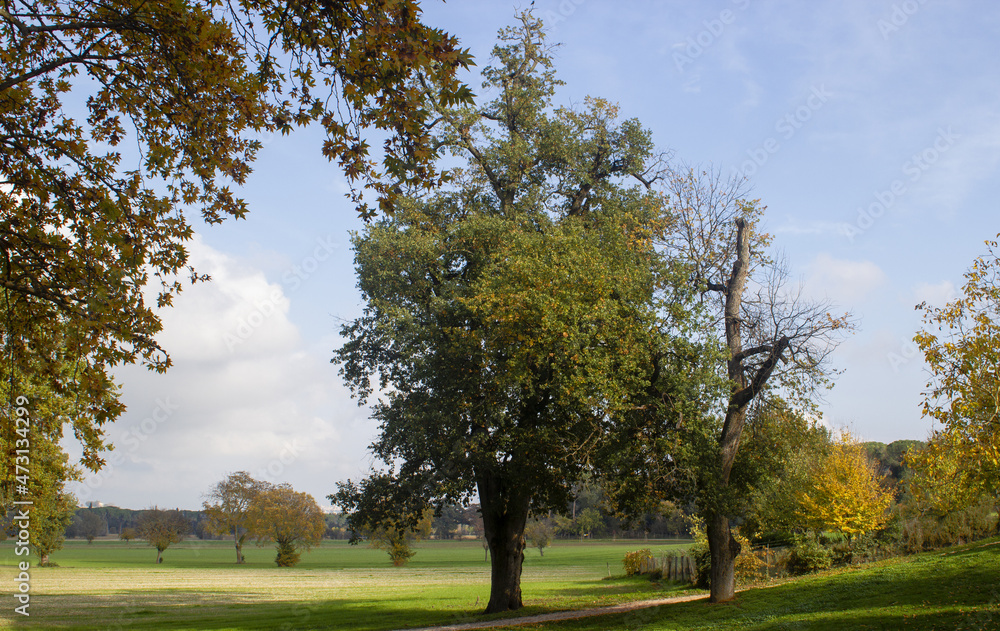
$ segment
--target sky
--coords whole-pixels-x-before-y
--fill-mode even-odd
[[[833,367],[843,371],[821,405],[825,424],[848,428],[865,440],[923,439],[931,427],[919,409],[928,374],[911,340],[921,324],[917,303],[943,304],[960,292],[963,273],[1000,229],[1000,37],[1000,5],[990,2],[851,0],[796,2],[745,0],[642,2],[583,0],[535,1],[535,13],[549,25],[561,86],[554,104],[571,106],[592,95],[619,103],[623,117],[638,118],[675,162],[716,168],[726,175],[745,175],[767,209],[764,227],[810,296],[828,300],[854,315],[860,328],[833,353]],[[320,132],[306,129],[289,136],[262,136],[263,150],[242,193],[251,208],[246,220],[199,226],[189,249],[194,266],[214,280],[187,288],[162,315],[164,329],[159,338],[175,365],[162,376],[133,365],[117,371],[127,411],[107,432],[115,446],[103,471],[73,486],[79,499],[136,509],[151,507],[198,509],[212,485],[237,470],[312,494],[325,509],[338,481],[361,478],[374,462],[367,449],[379,428],[349,394],[331,360],[341,324],[361,314],[349,234],[363,225],[345,196],[345,178],[320,155]],[[424,22],[455,34],[484,67],[498,34],[529,3],[459,0],[423,1]],[[477,91],[480,81],[476,67],[465,79]]]

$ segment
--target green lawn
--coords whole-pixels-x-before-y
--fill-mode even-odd
[[[92,545],[72,540],[51,558],[61,566],[54,568],[32,568],[31,628],[65,629],[293,629],[308,628],[374,630],[449,623],[473,619],[485,606],[489,592],[489,565],[478,542],[422,542],[417,554],[405,568],[392,567],[385,552],[331,541],[305,554],[296,568],[275,568],[273,548],[246,547],[247,564],[238,568],[232,561],[236,555],[229,543],[189,541],[171,546],[164,554],[164,564],[155,565],[155,550],[139,542],[97,541]],[[607,580],[608,573],[621,575],[621,560],[626,551],[644,547],[662,550],[687,544],[627,542],[559,542],[540,557],[536,549],[527,550],[522,589],[528,606],[517,615],[616,603],[662,595],[671,590],[640,578]],[[14,577],[12,544],[0,553],[0,564],[7,565],[5,574]],[[10,619],[12,606],[0,611],[0,619]]]
[[[570,631],[597,629],[608,631],[641,630],[674,631],[719,631],[737,629],[752,631],[781,630],[839,631],[868,629],[925,631],[930,630],[1000,630],[1000,538],[965,546],[805,577],[779,585],[743,591],[733,603],[715,605],[702,601],[674,604],[623,614],[556,623],[508,627],[503,629]]]
[[[73,541],[53,557],[60,568],[32,568],[31,616],[21,628],[54,629],[319,629],[381,630],[478,620],[489,593],[489,571],[477,542],[424,542],[407,568],[393,568],[384,552],[332,541],[305,555],[297,568],[276,569],[271,548],[247,548],[248,565],[236,567],[230,546],[222,542],[188,542],[170,547],[161,566],[154,565],[155,551],[144,544],[100,541],[90,545]],[[963,547],[825,573],[770,587],[743,591],[734,604],[710,605],[705,602],[680,603],[618,615],[516,628],[527,629],[687,630],[770,629],[1000,629],[1000,538]],[[642,547],[665,551],[667,543],[558,542],[541,558],[535,549],[528,550],[522,586],[527,607],[515,615],[583,608],[686,593],[637,578],[620,577],[623,553]],[[13,544],[0,547],[0,569],[13,587]],[[0,613],[3,626],[10,627],[14,602],[11,594]]]

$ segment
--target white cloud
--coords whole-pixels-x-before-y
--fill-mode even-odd
[[[845,234],[847,224],[840,222],[835,222],[811,220],[800,222],[796,218],[786,215],[784,224],[776,227],[772,231],[776,234],[786,234],[795,236],[806,235],[813,235],[817,236],[828,235],[841,235]]]
[[[180,295],[175,298],[173,308],[162,310],[160,314],[164,327],[157,339],[176,361],[221,361],[262,355],[292,346],[298,342],[298,332],[288,319],[289,302],[281,285],[268,283],[262,271],[213,249],[196,237],[189,246],[190,262],[199,273],[211,276],[212,282],[185,285]]]
[[[208,488],[231,471],[242,470],[272,482],[290,482],[298,489],[311,493],[323,506],[338,480],[356,476],[367,467],[366,449],[377,429],[365,409],[358,408],[329,361],[331,348],[306,348],[289,316],[289,300],[281,286],[268,283],[262,272],[196,240],[191,247],[192,262],[200,272],[212,274],[213,281],[186,287],[173,306],[162,313],[164,328],[158,340],[171,355],[174,365],[163,375],[133,365],[117,371],[128,410],[107,432],[116,449],[106,456],[107,468],[74,489],[82,501],[96,500],[133,508],[155,505],[196,509]],[[234,334],[238,343],[226,343]]]
[[[808,291],[815,295],[822,295],[844,306],[849,307],[863,300],[886,282],[886,275],[875,263],[868,261],[856,261],[836,259],[826,253],[820,253],[808,266],[808,277],[805,284]]]

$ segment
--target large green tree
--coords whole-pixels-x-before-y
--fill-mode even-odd
[[[55,395],[44,384],[38,385],[22,382],[19,395],[8,395],[9,383],[0,383],[0,407],[12,422],[0,428],[0,449],[13,463],[9,470],[0,473],[0,522],[26,509],[29,514],[29,543],[44,565],[49,562],[49,555],[62,547],[66,529],[73,520],[77,502],[75,496],[65,491],[65,482],[80,478],[79,469],[68,462],[68,457],[60,445],[64,426],[86,426],[87,410],[71,397]],[[14,502],[31,502],[15,506]]]
[[[742,446],[734,470],[738,476],[730,484],[740,487],[739,493],[747,501],[739,510],[743,517],[739,532],[751,538],[790,540],[793,534],[801,532],[806,527],[798,516],[799,502],[798,493],[809,485],[817,463],[824,461],[831,449],[832,439],[830,431],[777,396],[764,396],[750,411],[745,432],[741,439]]]
[[[464,163],[450,186],[435,193],[401,198],[389,219],[372,225],[354,239],[359,286],[367,305],[363,316],[343,329],[347,341],[333,359],[362,402],[380,385],[382,398],[372,407],[382,430],[372,449],[388,468],[360,484],[343,483],[335,501],[350,508],[352,524],[395,523],[407,515],[415,519],[430,502],[466,501],[478,494],[492,566],[489,613],[522,607],[520,579],[529,511],[563,510],[596,449],[609,431],[608,412],[625,404],[643,374],[654,323],[653,299],[657,278],[652,238],[658,228],[659,200],[645,188],[658,161],[648,134],[635,120],[618,121],[616,107],[600,99],[587,99],[580,109],[551,107],[557,84],[540,22],[524,14],[518,27],[502,31],[491,65],[483,69],[483,88],[493,97],[477,107],[451,108],[437,98],[433,82],[425,80],[428,101],[438,116],[434,140]]]
[[[389,207],[399,184],[438,182],[426,128],[429,113],[413,78],[417,71],[440,86],[444,103],[467,99],[470,92],[455,79],[455,71],[471,62],[452,36],[421,24],[419,6],[412,0],[252,2],[245,0],[153,0],[147,1],[15,0],[0,3],[0,290],[0,378],[11,383],[12,397],[21,394],[18,379],[29,374],[45,379],[56,394],[68,392],[90,403],[90,439],[99,440],[102,426],[122,413],[121,405],[103,405],[109,396],[117,402],[109,370],[115,365],[140,361],[157,370],[166,369],[170,359],[154,338],[162,326],[154,308],[169,304],[181,287],[181,277],[205,278],[189,267],[185,244],[194,234],[189,214],[198,213],[208,224],[245,216],[248,207],[228,186],[244,183],[260,145],[258,133],[288,132],[295,126],[318,122],[328,133],[321,152],[339,164],[353,184],[352,197],[365,217],[375,212],[363,204],[360,184],[373,186],[382,207]],[[372,160],[364,132],[374,127],[388,134],[380,161]],[[79,366],[70,379],[55,367],[66,360]],[[94,451],[87,448],[84,463],[93,468],[102,464]],[[160,290],[152,300],[143,290],[148,286]]]

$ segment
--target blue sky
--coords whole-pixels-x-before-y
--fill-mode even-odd
[[[1000,188],[1000,5],[984,2],[853,0],[802,2],[720,0],[713,2],[636,2],[584,0],[535,1],[535,13],[550,23],[559,77],[566,82],[555,97],[558,105],[581,103],[588,94],[619,102],[624,116],[638,118],[677,160],[747,175],[768,210],[765,227],[811,296],[829,299],[857,316],[861,328],[834,353],[834,364],[844,372],[822,406],[827,424],[848,427],[868,441],[924,437],[931,425],[918,412],[926,373],[910,342],[921,321],[913,305],[925,300],[939,304],[954,296],[966,268],[1000,230],[997,211]],[[344,178],[320,156],[320,135],[310,129],[287,137],[268,137],[244,194],[252,209],[247,220],[200,227],[191,248],[194,263],[215,280],[186,290],[164,317],[162,341],[176,364],[165,376],[130,367],[119,372],[128,411],[109,432],[117,446],[106,471],[76,488],[79,498],[135,508],[155,505],[196,509],[209,486],[235,469],[310,492],[323,504],[338,480],[363,475],[372,461],[366,451],[378,428],[350,398],[329,360],[341,322],[361,313],[347,232],[362,226],[345,197]],[[485,66],[499,29],[512,23],[520,3],[455,0],[423,3],[426,22],[454,33]]]

